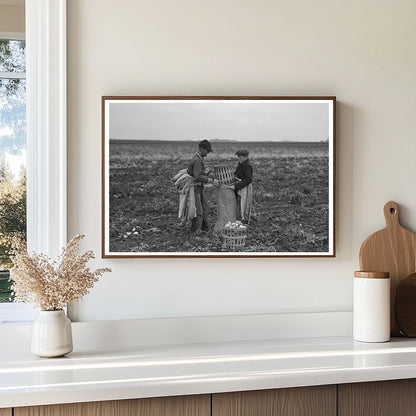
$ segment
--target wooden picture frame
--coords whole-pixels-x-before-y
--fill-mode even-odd
[[[189,96],[102,96],[102,258],[190,257],[335,257],[335,196],[336,98],[332,96]]]

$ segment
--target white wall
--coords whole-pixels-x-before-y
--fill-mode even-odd
[[[177,0],[173,1],[97,0],[69,0],[68,7],[69,236],[81,232],[87,234],[83,248],[93,249],[100,258],[101,225],[100,220],[100,147],[100,96],[106,95],[336,95],[338,100],[337,187],[337,257],[333,259],[134,259],[100,260],[93,264],[113,267],[113,274],[104,276],[87,297],[71,312],[80,321],[90,320],[207,315],[336,311],[352,310],[352,274],[358,267],[358,250],[365,236],[384,226],[383,204],[392,199],[400,203],[402,223],[416,232],[416,47],[416,3],[412,0],[393,2],[385,0],[352,0],[347,2],[330,0],[256,0]]]
[[[25,13],[24,4],[17,5],[7,4],[0,4],[0,32],[25,32]],[[21,1],[17,3],[22,3]]]

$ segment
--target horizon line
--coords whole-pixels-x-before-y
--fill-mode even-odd
[[[307,140],[308,141],[298,139],[290,140],[287,139],[283,140],[246,140],[224,139],[210,139],[209,141],[213,143],[224,142],[231,143],[235,142],[240,143],[251,143],[256,142],[267,143],[274,142],[279,143],[283,142],[296,143],[322,143],[329,142],[329,139],[325,139]],[[164,142],[188,142],[195,143],[201,141],[198,139],[193,140],[183,139],[130,139],[110,138],[109,141],[120,141],[143,142],[153,142],[157,141]]]

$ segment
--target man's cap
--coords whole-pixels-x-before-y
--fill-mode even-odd
[[[206,139],[199,142],[199,147],[204,149],[208,151],[208,152],[212,152],[213,151],[212,148],[211,143],[207,140]]]
[[[244,149],[238,149],[235,153],[235,155],[240,156],[248,157],[249,154],[248,150],[243,148]]]

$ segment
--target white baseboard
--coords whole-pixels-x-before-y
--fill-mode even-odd
[[[74,350],[106,350],[129,349],[141,346],[240,341],[274,339],[343,336],[350,336],[352,332],[352,312],[331,312],[280,314],[224,316],[196,317],[111,321],[79,322],[73,323],[73,332]],[[32,325],[0,326],[0,338],[2,342],[0,348],[0,353],[26,350],[29,351]]]

